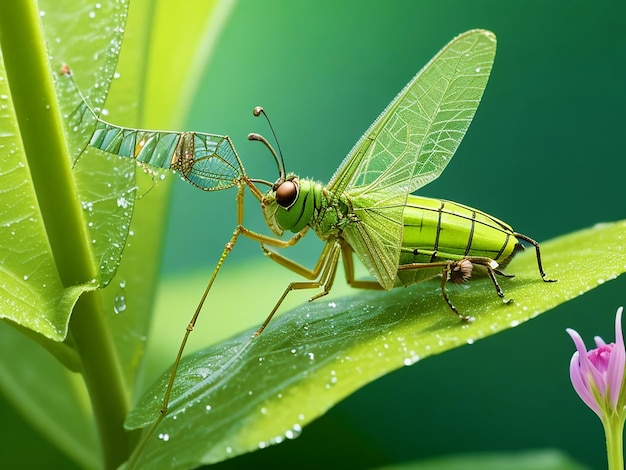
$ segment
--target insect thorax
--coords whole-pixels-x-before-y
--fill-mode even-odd
[[[355,217],[351,209],[351,205],[348,197],[344,194],[338,195],[328,190],[318,183],[315,183],[313,194],[314,194],[315,208],[309,224],[316,233],[320,239],[325,240],[332,236],[336,235]]]
[[[337,198],[333,193],[324,188],[323,184],[307,179],[300,179],[298,200],[288,210],[278,206],[275,215],[277,223],[282,229],[297,232],[301,230],[308,224],[323,241],[337,234],[349,219],[349,204],[345,196]]]

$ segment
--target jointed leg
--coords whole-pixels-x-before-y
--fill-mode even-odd
[[[305,278],[311,280],[315,279],[318,277],[326,263],[326,259],[330,251],[332,250],[334,243],[326,243],[314,268],[310,269],[276,252],[267,249],[263,243],[261,243],[261,247],[266,256],[280,265]]]
[[[441,292],[443,297],[450,309],[462,319],[468,321],[474,320],[472,317],[461,314],[448,297],[446,289],[446,285],[449,280],[453,282],[460,283],[467,281],[471,275],[473,265],[480,265],[484,267],[496,290],[497,295],[506,303],[510,303],[513,299],[505,299],[504,294],[495,276],[496,272],[494,266],[498,265],[493,259],[482,257],[466,257],[462,259],[428,263],[411,263],[399,266],[397,270],[430,269],[440,267],[442,268]]]
[[[344,270],[347,283],[352,287],[357,288],[376,290],[384,290],[383,286],[375,280],[356,280],[354,277],[354,261],[353,263],[354,252],[351,246],[346,243],[342,244],[342,257],[344,265]]]
[[[527,236],[516,232],[512,233],[516,238],[521,239],[531,244],[535,247],[538,267],[540,274],[544,282],[556,282],[556,279],[546,279],[546,275],[543,269],[541,258],[540,248],[539,243]]]
[[[324,248],[317,265],[314,271],[319,270],[323,267],[318,281],[309,281],[293,282],[289,284],[266,319],[253,336],[256,337],[260,335],[267,326],[282,303],[289,293],[294,290],[307,289],[311,289],[323,287],[323,291],[309,299],[310,302],[329,293],[334,282],[340,251],[339,245],[333,241],[329,241]],[[280,264],[288,267],[293,265],[302,267],[292,261],[279,255],[275,258],[272,258]]]

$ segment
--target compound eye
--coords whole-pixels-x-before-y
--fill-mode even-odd
[[[299,187],[296,181],[285,181],[279,185],[275,192],[276,201],[281,207],[285,209],[289,209],[296,201],[299,193]]]

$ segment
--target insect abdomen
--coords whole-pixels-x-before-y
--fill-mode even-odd
[[[452,202],[409,195],[404,212],[404,230],[399,264],[424,263],[460,259],[469,256],[490,258],[501,264],[506,264],[518,248],[519,243],[511,227],[503,222],[481,211]],[[398,276],[403,284],[410,284],[433,276],[441,272],[440,268],[432,270],[399,271]]]
[[[153,166],[168,169],[170,165],[169,155],[173,154],[180,141],[183,134],[162,132],[144,131],[137,131],[133,129],[118,128],[110,126],[103,122],[98,122],[98,125],[90,142],[90,146],[124,157],[128,157]]]

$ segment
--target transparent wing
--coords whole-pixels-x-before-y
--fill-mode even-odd
[[[71,123],[74,127],[79,126],[88,119],[96,121],[95,129],[88,145],[100,150],[123,157],[131,158],[149,166],[176,171],[187,181],[200,189],[208,191],[225,189],[234,186],[244,173],[240,160],[229,137],[197,132],[179,132],[146,130],[122,127],[104,121],[98,118],[83,100],[71,117]]]
[[[385,288],[390,289],[395,280],[402,236],[402,212],[408,194],[437,178],[449,162],[466,132],[478,106],[490,74],[496,50],[496,39],[492,32],[481,30],[471,30],[455,38],[438,53],[408,84],[389,105],[352,149],[327,186],[337,195],[346,192],[352,201],[357,221],[345,228],[344,234],[371,273]],[[364,246],[360,252],[355,245]]]

